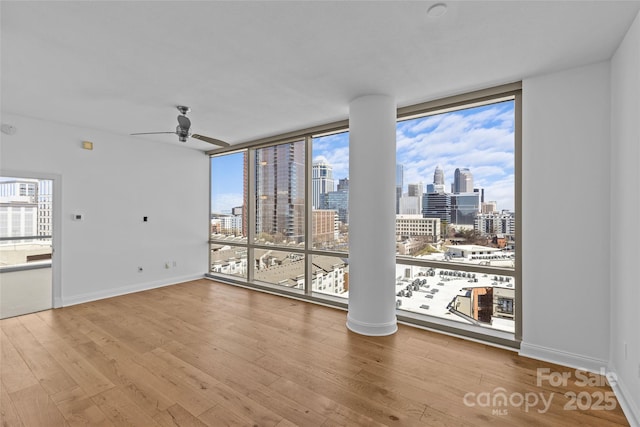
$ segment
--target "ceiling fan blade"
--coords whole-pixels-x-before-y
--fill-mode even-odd
[[[142,135],[159,134],[176,134],[176,132],[149,132],[145,133],[133,133],[129,135]]]
[[[216,145],[223,147],[227,147],[231,145],[230,144],[221,140],[197,134],[194,134],[190,137],[197,139]]]

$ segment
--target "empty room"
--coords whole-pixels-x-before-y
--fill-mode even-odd
[[[223,425],[272,426],[640,426],[640,289],[638,285],[640,180],[640,1],[4,1],[0,2],[0,417],[6,426],[219,426]]]

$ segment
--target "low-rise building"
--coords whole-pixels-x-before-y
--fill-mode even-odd
[[[440,218],[425,218],[418,214],[419,215],[396,215],[396,236],[405,237],[426,236],[430,237],[430,241],[436,241],[440,240],[441,222]]]

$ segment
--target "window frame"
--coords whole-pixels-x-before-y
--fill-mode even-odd
[[[422,261],[403,256],[396,256],[396,264],[452,269],[458,268],[465,271],[488,274],[497,274],[513,276],[515,283],[515,329],[512,340],[500,333],[487,330],[486,334],[476,333],[472,330],[467,330],[462,335],[480,339],[502,345],[519,348],[522,337],[522,256],[521,252],[522,218],[522,82],[517,82],[509,84],[448,97],[400,108],[396,111],[398,122],[410,119],[466,109],[513,99],[514,105],[514,173],[515,248],[515,257],[514,268],[494,267],[458,264],[452,262]],[[398,320],[415,325],[460,334],[456,330],[461,326],[451,322],[443,322],[429,316],[415,315],[404,311],[397,314]]]
[[[247,150],[247,175],[247,235],[246,242],[224,242],[230,246],[244,247],[247,251],[247,271],[246,280],[233,276],[211,273],[211,244],[220,244],[220,240],[213,239],[209,231],[209,266],[207,276],[215,279],[269,292],[344,309],[348,308],[348,301],[340,297],[316,293],[312,290],[313,274],[312,261],[314,256],[333,256],[347,259],[350,253],[313,249],[312,222],[312,140],[316,137],[349,131],[349,120],[342,120],[322,125],[258,139],[205,152],[209,157],[230,154]],[[305,239],[304,248],[275,246],[305,256],[305,282],[304,291],[256,282],[254,276],[254,249],[275,249],[273,246],[255,243],[255,201],[252,196],[255,192],[255,150],[262,148],[302,140],[305,144]],[[440,321],[432,316],[418,315],[401,310],[396,312],[399,322],[513,348],[519,348],[522,336],[522,154],[522,82],[508,84],[397,108],[396,122],[427,115],[432,115],[510,100],[514,100],[514,147],[515,259],[514,268],[482,266],[439,261],[427,261],[396,255],[396,264],[463,270],[468,272],[514,276],[515,285],[514,318],[516,331],[512,334],[500,333],[487,328],[481,332],[475,327],[452,321]]]

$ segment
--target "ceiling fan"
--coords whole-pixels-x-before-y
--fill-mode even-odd
[[[221,140],[197,134],[190,134],[191,120],[185,115],[191,111],[190,107],[178,105],[177,108],[181,115],[177,116],[178,123],[175,132],[157,132],[137,133],[133,133],[129,135],[172,134],[178,135],[180,142],[186,142],[189,137],[197,139],[216,145],[223,147],[228,147],[230,144]]]

